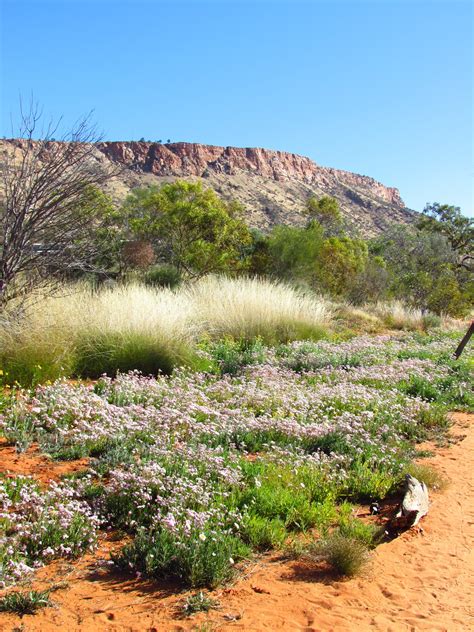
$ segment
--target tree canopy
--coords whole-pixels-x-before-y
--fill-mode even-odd
[[[230,271],[242,268],[244,264],[243,250],[251,241],[250,231],[242,219],[242,208],[235,202],[225,202],[212,189],[204,188],[201,183],[179,180],[159,187],[152,187],[133,191],[124,204],[121,212],[128,229],[133,236],[149,240],[155,247],[158,257],[174,265],[180,274],[188,278],[196,278],[209,273]]]

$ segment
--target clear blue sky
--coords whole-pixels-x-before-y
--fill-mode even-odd
[[[93,108],[99,125],[109,140],[157,139],[241,146],[259,146],[307,155],[320,164],[363,173],[399,189],[407,205],[420,211],[429,200],[460,205],[465,215],[473,212],[472,111],[472,3],[467,0],[300,1],[296,0],[211,1],[111,0],[2,0],[1,135],[11,136],[10,115],[18,112],[18,96],[33,94],[49,115],[63,115],[68,122]]]

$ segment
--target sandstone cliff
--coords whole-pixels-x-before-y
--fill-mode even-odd
[[[404,204],[397,189],[383,185],[372,178],[336,169],[319,166],[308,158],[294,154],[257,148],[222,147],[188,143],[163,144],[144,142],[103,142],[97,144],[95,155],[97,168],[106,169],[113,164],[122,166],[120,174],[112,186],[110,191],[115,198],[121,199],[134,187],[160,183],[178,178],[197,179],[214,188],[222,197],[236,199],[244,205],[249,226],[267,229],[276,223],[301,224],[305,221],[301,212],[309,196],[329,195],[338,199],[342,210],[349,223],[362,235],[372,235],[382,232],[390,223],[404,223],[412,221],[414,215]]]

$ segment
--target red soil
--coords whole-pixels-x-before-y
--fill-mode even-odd
[[[335,632],[374,630],[393,631],[453,631],[474,629],[474,560],[472,551],[474,518],[474,415],[457,413],[452,433],[452,446],[437,449],[434,457],[424,460],[449,478],[452,484],[442,493],[433,493],[430,513],[422,520],[423,533],[407,532],[396,539],[379,546],[374,553],[370,567],[364,576],[346,581],[338,580],[323,569],[314,569],[300,562],[281,561],[275,554],[262,558],[231,586],[214,592],[213,596],[220,601],[221,608],[180,620],[177,614],[179,603],[189,594],[168,583],[150,582],[109,572],[106,565],[110,550],[120,545],[110,537],[102,539],[98,552],[74,563],[56,562],[38,572],[34,588],[45,588],[61,582],[51,597],[56,606],[22,618],[11,615],[0,615],[0,630],[22,629],[26,632],[51,632],[58,630],[93,632],[216,630]],[[10,471],[29,473],[45,481],[45,475],[55,479],[62,470],[79,464],[42,463],[43,456],[29,454],[7,460]],[[10,454],[4,446],[0,454]]]
[[[73,461],[54,461],[39,453],[37,445],[32,445],[25,453],[17,453],[15,447],[8,444],[4,439],[0,439],[0,471],[5,474],[13,476],[22,475],[27,475],[33,477],[41,483],[46,484],[53,480],[57,481],[61,476],[75,472],[84,469],[88,466],[89,459],[85,458]]]

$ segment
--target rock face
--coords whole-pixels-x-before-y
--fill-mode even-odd
[[[245,206],[248,225],[266,230],[276,223],[300,225],[305,221],[302,213],[306,200],[312,195],[330,195],[337,199],[346,218],[356,231],[365,236],[379,234],[390,224],[412,222],[414,217],[413,212],[406,208],[396,188],[388,187],[369,177],[318,165],[308,158],[294,154],[257,148],[222,147],[188,143],[163,144],[144,142],[103,142],[96,145],[97,168],[106,168],[112,164],[122,166],[121,173],[109,192],[117,199],[123,198],[132,187],[159,184],[179,178],[202,181],[216,190],[222,197],[236,199]]]

